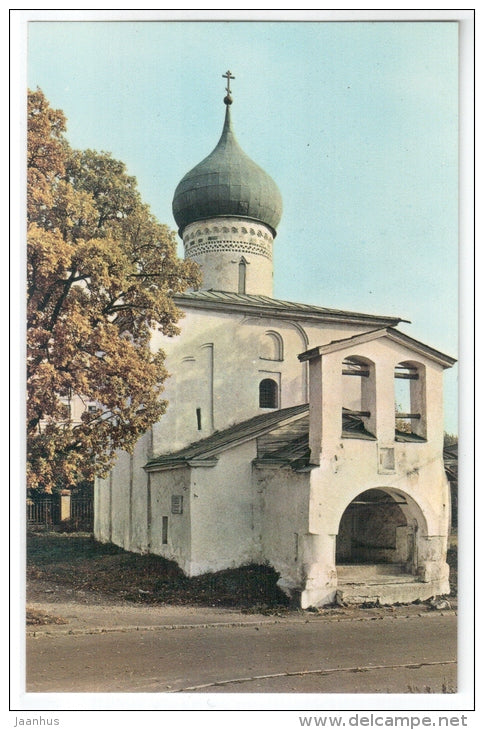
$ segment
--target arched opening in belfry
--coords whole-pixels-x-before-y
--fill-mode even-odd
[[[395,441],[401,441],[426,438],[427,421],[426,404],[426,388],[425,367],[420,363],[412,361],[405,361],[397,364],[394,371],[395,393]]]
[[[392,564],[399,563],[408,568],[414,559],[416,522],[409,514],[409,505],[405,496],[391,493],[382,489],[369,489],[356,496],[347,507],[342,515],[336,540],[336,564]]]
[[[357,438],[366,435],[370,436],[376,434],[376,396],[375,365],[371,360],[357,356],[344,358],[342,365],[342,430],[345,436]]]

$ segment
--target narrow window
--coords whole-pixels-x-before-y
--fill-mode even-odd
[[[168,544],[168,516],[162,516],[162,544],[165,544],[164,545]]]
[[[246,294],[246,272],[247,262],[243,256],[239,262],[238,273],[238,294]]]
[[[196,411],[197,425],[197,429],[200,430],[202,429],[202,425],[201,408],[197,408]]]
[[[259,408],[278,408],[278,388],[277,383],[273,380],[268,378],[261,381],[259,387]]]

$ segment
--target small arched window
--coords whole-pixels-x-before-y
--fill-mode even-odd
[[[273,379],[267,378],[260,382],[259,387],[259,408],[278,408],[278,385]]]
[[[248,262],[246,261],[245,257],[242,257],[239,262],[238,269],[238,294],[245,294],[246,292],[247,265]]]

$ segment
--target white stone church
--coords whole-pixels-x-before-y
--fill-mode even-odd
[[[170,377],[166,383],[167,413],[140,439],[133,454],[121,453],[108,479],[95,482],[95,538],[114,543],[130,551],[156,554],[177,562],[188,576],[254,563],[268,563],[280,574],[279,585],[304,608],[343,601],[409,602],[448,593],[447,539],[450,520],[450,495],[442,458],[443,434],[442,373],[456,360],[398,331],[399,319],[282,301],[273,298],[273,245],[282,211],[281,195],[274,181],[242,151],[234,135],[230,115],[231,97],[228,77],[225,124],[219,141],[213,152],[183,177],[174,194],[173,211],[187,257],[199,263],[204,278],[201,288],[175,298],[184,315],[181,335],[172,339],[153,332],[153,348],[165,350]]]

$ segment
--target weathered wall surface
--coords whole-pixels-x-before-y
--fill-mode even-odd
[[[168,411],[154,428],[153,450],[155,454],[176,450],[192,442],[263,412],[259,407],[259,383],[265,378],[275,379],[280,389],[279,407],[284,408],[308,401],[308,364],[298,362],[297,355],[308,348],[361,331],[366,328],[355,326],[349,330],[348,326],[330,327],[324,324],[308,326],[276,318],[247,316],[226,312],[188,309],[185,317],[179,322],[182,332],[181,337],[167,338],[154,332],[152,343],[154,349],[162,348],[167,354],[166,365],[171,377],[166,381],[164,396],[168,401]],[[281,339],[281,354],[269,352],[272,332]]]
[[[274,469],[253,468],[254,489],[260,525],[261,556],[280,573],[279,585],[288,593],[303,586],[303,540],[308,531],[309,497],[309,475],[305,473],[297,473],[288,467]]]
[[[260,555],[252,488],[251,463],[256,456],[256,444],[254,440],[220,454],[217,466],[210,468],[193,468],[191,480],[192,542],[190,571],[192,575],[210,571],[214,571],[259,561]]]
[[[181,468],[150,473],[150,500],[148,521],[149,525],[149,551],[171,560],[175,560],[185,572],[189,573],[190,568],[191,542],[190,468]],[[172,497],[177,498],[178,506],[180,496],[182,499],[181,512],[173,512]]]

